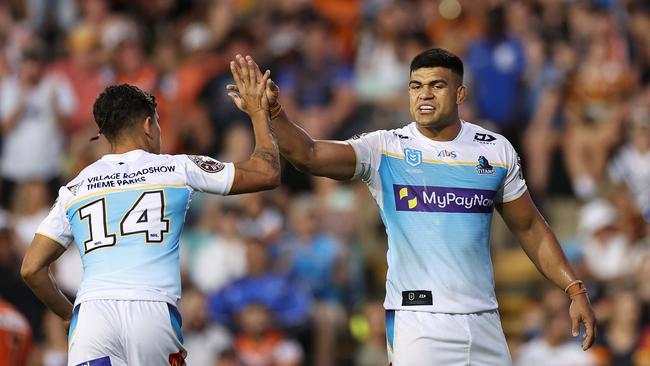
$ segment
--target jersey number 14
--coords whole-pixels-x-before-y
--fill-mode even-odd
[[[169,220],[164,218],[165,200],[163,191],[149,191],[141,194],[130,209],[124,214],[119,224],[121,236],[144,234],[146,243],[162,243],[165,235],[169,230]],[[84,243],[86,253],[99,248],[113,246],[117,241],[117,236],[108,232],[106,199],[102,197],[83,206],[78,209],[80,220],[88,220],[89,237]]]

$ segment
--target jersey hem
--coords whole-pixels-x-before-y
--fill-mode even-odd
[[[361,164],[359,164],[359,157],[360,153],[357,146],[353,143],[349,141],[344,141],[347,143],[352,147],[355,154],[355,170],[353,176],[349,179],[350,181],[354,180],[358,180],[360,178],[361,170]]]
[[[232,189],[233,183],[234,185],[235,169],[236,169],[234,163],[226,163],[232,165],[232,169],[229,169],[229,176],[228,178],[229,182],[228,184],[225,192],[224,195],[229,195]]]
[[[67,244],[67,245],[63,243],[60,239],[56,238],[52,235],[40,231],[36,231],[38,232],[34,233],[45,237],[56,242],[56,243],[60,245],[66,249],[68,248],[70,243]]]
[[[136,301],[152,301],[165,302],[175,306],[177,306],[177,299],[175,299],[162,293],[149,291],[140,289],[118,290],[111,290],[94,291],[87,293],[78,295],[74,303],[75,306],[84,302],[95,300],[113,300]]]
[[[507,203],[515,200],[523,196],[527,190],[527,186],[524,186],[522,190],[514,195],[507,197],[500,201],[497,202],[501,203]]]
[[[384,305],[384,309],[388,311],[402,311],[425,312],[429,313],[450,314],[475,314],[489,312],[498,311],[498,306],[493,308],[487,308],[478,310],[470,311],[451,311],[437,310],[431,309],[431,306],[397,306],[393,307]]]

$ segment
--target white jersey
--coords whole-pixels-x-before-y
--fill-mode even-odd
[[[497,309],[489,245],[490,227],[495,203],[511,201],[521,196],[526,190],[517,155],[510,143],[502,136],[470,123],[463,121],[460,133],[453,141],[433,141],[420,133],[414,122],[400,129],[376,131],[348,141],[355,150],[357,161],[355,177],[365,181],[377,203],[388,235],[388,266],[385,308],[392,310],[409,310],[448,313],[472,313]]]
[[[60,189],[58,198],[47,218],[39,226],[37,233],[50,238],[67,248],[74,239],[79,250],[84,268],[83,279],[74,304],[96,299],[164,301],[175,305],[181,294],[180,281],[179,240],[192,192],[196,190],[217,194],[228,194],[234,178],[234,168],[232,163],[223,163],[204,156],[152,154],[141,150],[136,150],[121,154],[108,154],[86,168],[66,186]]]

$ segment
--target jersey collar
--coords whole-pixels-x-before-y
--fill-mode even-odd
[[[101,160],[110,161],[131,161],[136,160],[147,152],[141,149],[135,149],[137,150],[132,150],[125,153],[119,154],[107,154],[102,157]]]
[[[466,122],[461,119],[461,128],[458,133],[456,137],[452,140],[446,141],[439,141],[433,140],[424,135],[418,130],[416,122],[412,122],[410,125],[412,132],[418,141],[421,141],[427,144],[434,146],[449,145],[455,143],[460,140],[461,136],[462,136],[466,129]]]

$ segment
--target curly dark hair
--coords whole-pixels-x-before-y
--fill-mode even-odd
[[[131,129],[148,117],[155,118],[157,104],[154,96],[147,92],[142,90],[135,86],[127,84],[108,86],[98,97],[93,106],[93,113],[95,121],[99,128],[99,134],[104,134],[107,139],[113,144],[122,133]]]

